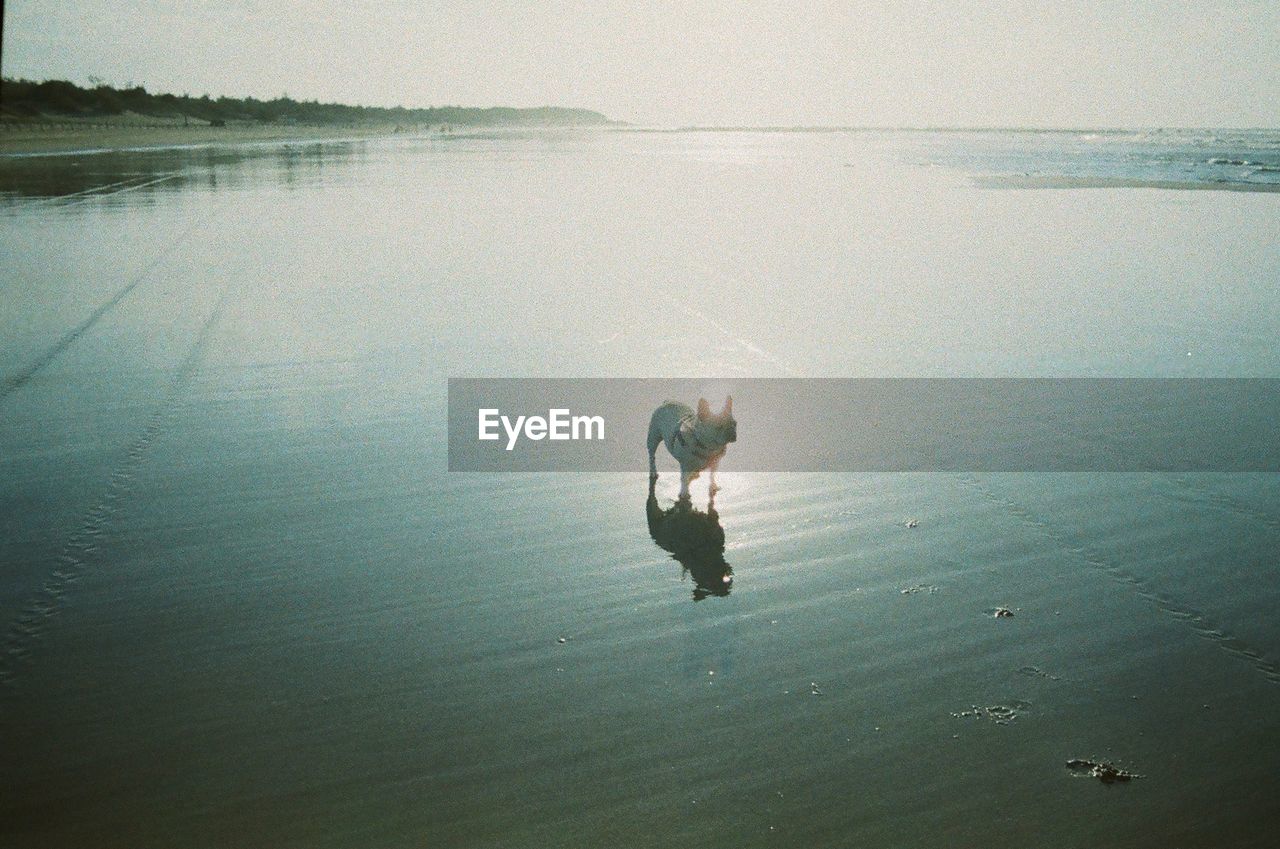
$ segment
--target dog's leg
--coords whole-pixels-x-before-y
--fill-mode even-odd
[[[712,498],[718,492],[720,488],[715,481],[715,475],[718,468],[719,458],[716,458],[709,463],[709,492]]]
[[[682,466],[681,473],[681,484],[679,500],[687,503],[690,499],[690,492],[689,488],[690,482],[696,473],[685,469]]]

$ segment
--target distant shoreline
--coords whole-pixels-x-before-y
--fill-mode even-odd
[[[829,125],[713,125],[657,126],[639,124],[613,127],[619,131],[643,133],[719,133],[834,134],[914,133],[927,134],[949,133],[960,134],[983,133],[1001,133],[1034,135],[1057,134],[1074,135],[1125,136],[1137,133],[1151,134],[1211,131],[1239,133],[1274,132],[1280,131],[1280,127],[1200,127],[1194,126],[1124,127],[1056,126],[1036,127],[985,125],[963,126]]]
[[[990,132],[1122,135],[1137,132],[1180,132],[1174,128],[1143,130],[1112,128],[1053,128],[921,127],[713,126],[657,127],[608,120],[606,124],[459,124],[444,132],[436,125],[374,121],[328,124],[234,121],[218,127],[203,121],[182,122],[176,119],[136,115],[87,118],[45,116],[26,119],[0,120],[0,157],[105,152],[149,148],[229,145],[260,142],[340,141],[398,136],[416,137],[490,131],[548,129],[590,129],[637,133],[807,133],[828,134],[851,133],[975,133]],[[1228,132],[1251,132],[1255,130],[1216,128]]]
[[[194,123],[188,126],[176,123],[167,125],[113,126],[89,121],[81,125],[69,122],[3,122],[0,126],[0,159],[45,155],[90,154],[146,149],[181,147],[207,147],[259,143],[347,141],[387,138],[446,138],[482,132],[576,129],[571,126],[460,126],[449,132],[423,126],[406,126],[394,124],[318,125],[260,124],[230,124],[220,127]]]
[[[45,123],[19,124],[6,122],[0,133],[0,156],[82,153],[93,153],[148,148],[230,145],[244,143],[282,141],[317,141],[370,138],[395,135],[395,126],[359,126],[235,125],[212,127],[207,125],[133,126],[80,126],[70,123]]]
[[[551,106],[529,107],[478,107],[444,106],[420,108],[362,106],[294,100],[285,95],[271,100],[150,93],[140,85],[118,88],[98,82],[88,89],[65,80],[36,81],[4,77],[0,109],[0,155],[27,155],[118,150],[149,147],[194,146],[270,141],[350,139],[402,134],[448,133],[453,129],[607,126],[618,125],[599,112],[587,109]]]

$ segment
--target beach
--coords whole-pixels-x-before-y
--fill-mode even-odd
[[[698,379],[718,409],[721,377],[1274,377],[1280,374],[1280,222],[1271,185],[1276,133],[1075,133],[482,131],[350,139],[293,136],[226,145],[213,130],[178,130],[165,147],[164,130],[82,143],[113,152],[0,158],[0,252],[8,285],[0,291],[0,781],[0,844],[27,847],[755,847],[1260,847],[1270,845],[1280,756],[1279,483],[1273,473],[748,473],[724,458],[712,525],[723,532],[722,562],[675,556],[653,536],[643,444],[632,472],[487,474],[447,471],[446,390],[449,377],[680,377]],[[670,509],[679,481],[666,455],[654,497]],[[1130,779],[1106,783],[1071,761],[1110,765]],[[865,422],[824,423],[836,439],[857,440]],[[739,443],[771,426],[739,414]],[[1080,181],[1048,191],[1011,181]],[[693,506],[705,512],[709,491],[697,481]]]
[[[120,122],[65,119],[30,121],[6,121],[0,124],[0,154],[49,154],[82,151],[128,150],[182,146],[234,145],[259,142],[296,142],[372,138],[393,135],[406,129],[392,124],[309,125],[235,122],[221,126],[212,126],[204,122],[186,124],[176,121]]]

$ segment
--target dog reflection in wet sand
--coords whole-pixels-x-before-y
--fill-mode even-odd
[[[728,596],[732,583],[732,568],[724,561],[725,535],[714,506],[714,492],[705,512],[692,507],[687,496],[676,502],[673,507],[663,510],[658,503],[655,492],[656,477],[651,475],[646,510],[649,531],[655,543],[681,564],[685,573],[691,575],[694,583],[693,598],[697,602],[710,595]]]

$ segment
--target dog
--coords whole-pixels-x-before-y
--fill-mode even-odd
[[[732,414],[732,397],[729,396],[720,414],[712,414],[706,398],[700,399],[696,412],[685,404],[668,401],[656,409],[651,419],[647,442],[650,464],[650,481],[657,481],[656,450],[662,442],[681,466],[681,486],[679,499],[686,503],[690,500],[689,483],[704,470],[710,470],[709,492],[713,499],[718,488],[715,483],[715,473],[729,443],[735,442],[737,437],[736,422]]]

